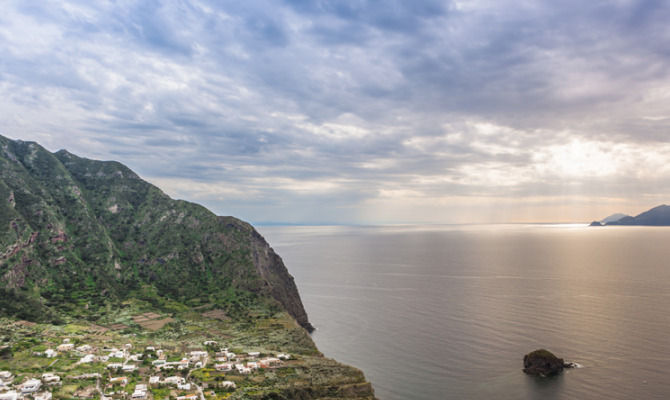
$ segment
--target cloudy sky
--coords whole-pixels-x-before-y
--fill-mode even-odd
[[[635,214],[670,200],[670,4],[659,0],[556,1],[476,0],[469,1],[389,0],[102,1],[5,1],[0,12],[0,134],[15,139],[34,140],[53,151],[63,148],[89,158],[119,160],[174,197],[201,203],[221,215],[234,215],[253,222],[330,223],[460,223],[464,222],[587,221],[619,211]]]

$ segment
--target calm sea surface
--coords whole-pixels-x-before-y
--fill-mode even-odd
[[[496,226],[356,227],[263,227],[259,229],[283,259],[294,276],[311,321],[317,328],[313,338],[323,354],[362,369],[382,400],[417,399],[670,399],[670,228],[622,227],[589,228],[580,226],[500,225]],[[584,368],[571,370],[556,378],[542,380],[525,376],[521,371],[523,354],[543,346],[564,358],[582,364]]]

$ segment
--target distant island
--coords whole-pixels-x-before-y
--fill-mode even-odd
[[[670,226],[670,206],[663,204],[642,213],[636,216],[631,216],[623,214],[614,214],[603,219],[603,220],[591,222],[590,226],[606,226],[615,225],[638,226]]]

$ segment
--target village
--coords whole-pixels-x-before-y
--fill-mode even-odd
[[[255,315],[243,320],[230,320],[219,310],[188,309],[174,314],[149,312],[145,303],[133,301],[108,313],[94,323],[80,319],[59,325],[38,323],[0,317],[0,400],[94,399],[99,400],[218,400],[314,398],[373,398],[370,385],[360,370],[342,364],[321,354],[305,331],[287,314]]]
[[[39,348],[48,347],[42,351],[32,351],[30,357],[45,359],[44,367],[37,373],[7,370],[0,371],[0,400],[47,400],[63,398],[98,399],[104,400],[121,399],[143,400],[148,399],[209,400],[229,397],[237,388],[237,382],[262,370],[280,369],[290,363],[291,355],[284,353],[265,354],[258,351],[250,351],[238,354],[212,340],[204,341],[200,347],[180,352],[173,348],[165,348],[160,345],[148,345],[138,348],[131,343],[115,346],[97,346],[82,342],[78,339],[63,338],[61,343],[41,343],[34,347]]]

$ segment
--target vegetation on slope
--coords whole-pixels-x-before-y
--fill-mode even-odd
[[[160,309],[171,311],[184,307],[220,308],[233,318],[246,319],[251,309],[271,314],[285,308],[304,328],[311,329],[294,283],[281,260],[251,226],[232,217],[219,217],[197,204],[174,200],[118,162],[102,162],[81,158],[63,150],[53,154],[35,143],[10,140],[0,136],[0,302],[3,314],[35,321],[60,322],[63,317],[85,317],[91,320],[99,319],[125,299],[137,297]]]
[[[56,400],[73,398],[75,391],[99,387],[107,392],[116,391],[109,397],[118,398],[119,390],[131,395],[136,384],[144,384],[150,387],[154,399],[174,398],[178,395],[198,393],[193,386],[188,392],[164,385],[149,385],[149,376],[183,376],[203,389],[205,400],[240,399],[374,399],[374,393],[361,371],[324,357],[317,351],[308,334],[286,313],[255,317],[247,322],[226,321],[208,317],[191,309],[173,314],[175,321],[157,330],[147,330],[132,322],[151,309],[149,304],[138,300],[130,300],[104,317],[103,322],[127,326],[120,330],[111,330],[83,321],[77,321],[66,325],[34,324],[0,318],[0,342],[7,355],[0,354],[0,370],[6,370],[15,375],[14,383],[19,384],[33,378],[39,379],[45,372],[60,376],[63,384],[47,388]],[[265,356],[289,352],[289,359],[272,368],[260,369],[248,374],[242,374],[235,370],[221,371],[216,369],[216,352],[224,346],[240,356],[246,356],[249,351],[256,351]],[[108,363],[124,363],[124,358],[113,358],[85,363],[78,362],[86,353],[75,350],[59,352],[54,358],[47,358],[44,352],[48,349],[56,349],[65,339],[76,346],[87,345],[93,348],[87,353],[102,356],[108,354],[110,348],[123,349],[127,343],[132,346],[128,354],[143,353],[140,360],[126,362],[138,366],[136,371],[128,372],[107,368]],[[205,350],[210,354],[204,365],[197,367],[192,364],[187,370],[158,371],[151,363],[159,357],[155,350],[147,350],[148,345],[165,352],[166,361],[178,361],[194,350]],[[108,389],[112,377],[127,376],[128,386]],[[231,390],[222,386],[222,381],[233,381],[237,387]],[[77,378],[87,374],[100,374],[99,378]],[[215,345],[204,346],[205,341],[216,341]],[[234,363],[245,363],[241,359]]]

